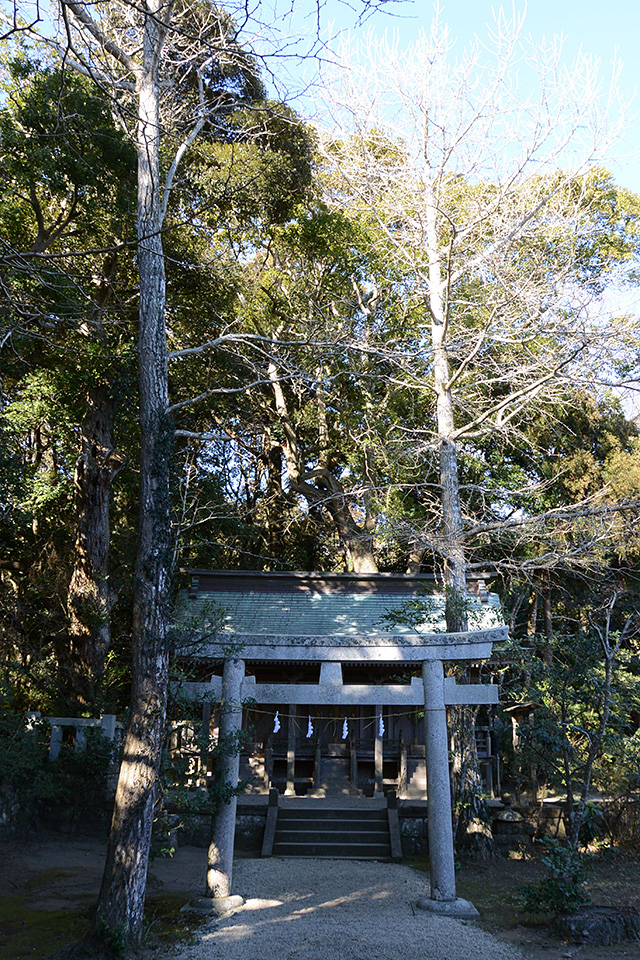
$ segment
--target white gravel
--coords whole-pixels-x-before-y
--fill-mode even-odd
[[[414,908],[416,901],[428,892],[423,877],[409,867],[398,864],[362,861],[270,858],[264,860],[250,859],[237,861],[234,868],[233,891],[245,897],[245,904],[233,915],[201,928],[197,941],[175,954],[175,960],[355,960],[522,960],[524,955],[514,947],[500,942],[480,928],[477,922],[437,917]]]

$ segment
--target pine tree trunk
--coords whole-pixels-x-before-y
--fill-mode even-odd
[[[110,497],[112,474],[112,437],[115,402],[109,386],[97,386],[90,391],[87,415],[82,426],[82,449],[77,461],[74,478],[77,521],[75,548],[75,564],[68,588],[67,607],[69,618],[70,647],[69,684],[72,696],[82,705],[93,705],[98,695],[104,671],[106,654],[110,645],[110,611],[112,599],[108,576],[108,562],[110,527]]]
[[[158,71],[163,35],[159,9],[146,15],[143,52],[144,71],[137,78],[139,118],[138,133],[138,262],[140,281],[139,330],[140,434],[141,438],[139,531],[134,589],[133,630],[133,679],[130,717],[119,780],[103,881],[97,911],[97,925],[122,934],[128,943],[138,944],[141,936],[154,804],[165,730],[168,678],[168,606],[171,553],[170,548],[169,468],[173,430],[167,413],[168,393],[165,317],[165,276],[161,234],[162,216],[159,153],[159,84]]]

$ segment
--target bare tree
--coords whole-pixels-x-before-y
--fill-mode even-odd
[[[615,366],[637,337],[638,320],[631,316],[613,321],[599,298],[605,277],[620,274],[621,258],[593,256],[594,238],[603,228],[603,174],[598,165],[621,133],[625,110],[619,96],[619,65],[602,85],[595,62],[585,55],[565,66],[560,43],[537,45],[524,36],[522,19],[509,22],[500,11],[488,40],[454,58],[450,36],[437,13],[431,28],[407,51],[386,40],[344,44],[336,56],[341,65],[328,76],[318,124],[328,203],[370,223],[372,242],[389,253],[403,279],[395,282],[396,295],[409,305],[410,329],[404,354],[396,359],[394,379],[399,389],[428,392],[433,410],[426,423],[397,425],[397,448],[407,457],[409,448],[437,471],[436,503],[427,510],[435,524],[405,533],[413,544],[430,550],[439,560],[447,592],[446,617],[449,631],[467,630],[466,577],[470,549],[500,535],[504,524],[523,525],[523,514],[512,491],[483,483],[481,466],[491,439],[509,450],[533,410],[559,403],[577,385],[590,389],[613,383]],[[459,826],[462,833],[483,813],[474,754],[473,719],[469,711],[458,716],[459,794],[468,806]],[[469,459],[477,458],[480,479],[473,489],[461,487],[461,452]],[[574,533],[580,509],[602,506],[602,502],[582,503],[565,512],[564,524]],[[577,545],[565,537],[565,562]],[[546,527],[553,528],[562,518],[546,517]],[[420,497],[430,498],[425,483]]]
[[[536,45],[524,36],[522,20],[506,21],[501,11],[486,45],[476,44],[455,60],[448,32],[437,14],[431,29],[407,51],[386,40],[344,45],[337,56],[342,64],[326,81],[320,130],[329,202],[371,221],[378,243],[390,250],[405,277],[398,294],[412,303],[420,320],[413,336],[414,357],[404,359],[398,378],[409,388],[428,390],[434,398],[434,421],[403,432],[424,454],[437,453],[441,528],[415,537],[441,554],[448,593],[448,628],[465,630],[464,598],[468,543],[484,533],[483,523],[465,515],[460,489],[459,449],[489,435],[499,438],[512,437],[532,404],[558,402],[569,385],[613,382],[615,362],[638,336],[635,316],[612,323],[598,299],[604,274],[620,266],[613,256],[596,271],[589,259],[589,245],[602,225],[597,165],[620,134],[625,107],[618,94],[619,64],[603,83],[594,60],[583,54],[571,66],[563,63],[560,43]]]

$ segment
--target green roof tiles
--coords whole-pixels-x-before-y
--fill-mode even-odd
[[[310,592],[273,591],[264,592],[221,589],[214,592],[199,591],[188,605],[189,617],[197,616],[200,611],[215,609],[221,612],[225,631],[233,634],[259,636],[350,636],[383,635],[396,636],[447,631],[444,616],[444,597],[438,596],[431,598],[429,616],[420,626],[390,623],[384,619],[386,613],[401,610],[409,597],[391,593],[348,593],[330,594]],[[489,604],[483,604],[475,597],[472,601],[471,629],[483,629],[499,624],[496,614],[497,597],[489,596]]]

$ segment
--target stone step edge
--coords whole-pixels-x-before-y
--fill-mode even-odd
[[[386,809],[383,815],[373,817],[361,816],[353,816],[347,817],[343,816],[338,812],[331,816],[322,816],[309,812],[305,811],[300,815],[291,815],[291,811],[279,809],[278,813],[279,819],[297,821],[312,820],[317,823],[323,823],[340,821],[346,823],[367,823],[371,824],[382,823],[386,823],[388,818]]]
[[[389,829],[387,824],[381,824],[373,826],[369,825],[365,825],[361,828],[355,828],[347,826],[343,824],[336,824],[327,829],[319,829],[315,824],[307,822],[289,822],[283,823],[279,822],[276,828],[278,832],[282,830],[289,832],[292,831],[325,835],[330,835],[335,833],[346,834],[352,833],[359,835],[371,833],[378,834],[388,834]]]
[[[291,818],[279,815],[278,820],[278,824],[312,824],[314,828],[321,829],[331,829],[337,826],[348,828],[355,828],[360,827],[385,829],[388,824],[388,818],[377,820],[344,820],[340,818],[317,820],[312,817],[304,818]]]
[[[282,858],[280,859],[295,858],[327,859],[348,860],[367,860],[390,861],[391,857],[390,853],[386,854],[358,855],[358,854],[347,855],[336,853],[311,853],[307,854],[303,853],[298,854],[276,853],[274,852],[272,856]]]
[[[278,847],[287,847],[304,849],[315,848],[327,849],[336,847],[343,850],[345,847],[354,848],[364,851],[371,848],[381,848],[390,849],[390,843],[372,843],[366,844],[352,843],[346,844],[324,843],[319,841],[314,843],[306,843],[291,841],[278,843],[277,840],[274,844],[274,854]]]

